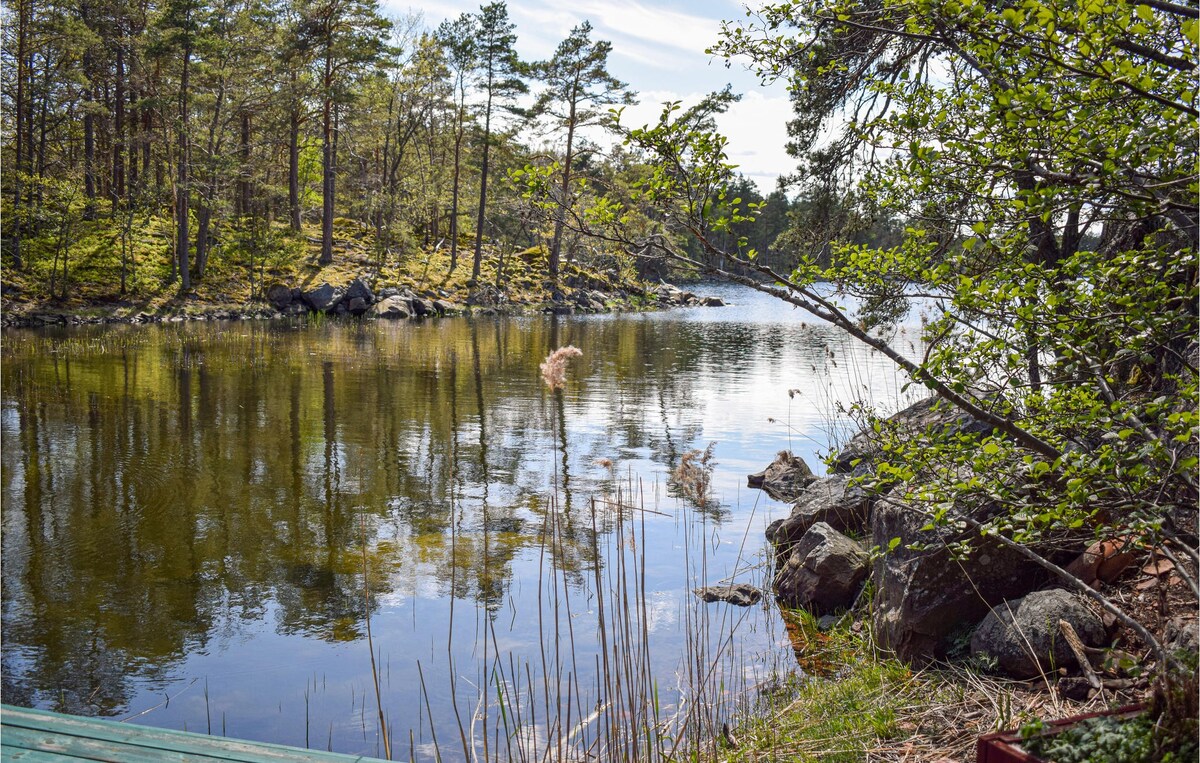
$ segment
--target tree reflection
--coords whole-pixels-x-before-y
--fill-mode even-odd
[[[84,713],[115,713],[128,705],[131,681],[162,678],[215,633],[269,628],[330,641],[361,639],[364,629],[362,543],[367,544],[372,606],[391,592],[412,596],[431,578],[441,595],[474,601],[490,612],[500,607],[513,583],[515,560],[542,553],[578,587],[596,570],[607,517],[594,526],[587,498],[611,486],[591,461],[637,451],[668,465],[697,443],[693,376],[710,356],[688,324],[617,319],[593,323],[555,318],[448,320],[421,324],[325,326],[302,331],[263,325],[90,329],[49,337],[26,333],[6,339],[3,349],[3,491],[3,689],[5,700]],[[536,366],[567,337],[586,350],[567,393],[544,394]]]

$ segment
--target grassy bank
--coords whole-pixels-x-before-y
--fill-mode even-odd
[[[825,763],[868,761],[940,762],[973,760],[977,736],[998,730],[1016,728],[1033,721],[1107,709],[1110,705],[1128,702],[1131,698],[1110,693],[1081,704],[1062,700],[1041,681],[1009,681],[990,676],[966,662],[941,663],[924,669],[913,669],[875,646],[867,623],[847,617],[834,629],[822,633],[811,614],[796,610],[785,615],[800,670],[763,695],[751,718],[727,732],[725,761],[821,761]]]

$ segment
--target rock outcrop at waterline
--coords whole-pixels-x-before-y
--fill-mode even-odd
[[[469,312],[479,314],[541,313],[567,315],[668,307],[725,306],[719,297],[701,297],[666,283],[646,288],[630,284],[607,290],[582,286],[558,293],[555,299],[544,303],[481,284],[464,297],[460,293],[431,289],[418,291],[395,287],[373,288],[366,277],[359,277],[341,287],[326,282],[302,288],[277,281],[264,289],[260,301],[236,306],[207,303],[194,293],[177,298],[159,308],[136,310],[131,301],[101,302],[78,311],[60,308],[40,309],[15,309],[7,301],[0,322],[5,327],[34,327],[72,324],[177,322],[191,320],[273,319],[310,313],[371,319],[395,320],[456,315]]]
[[[785,557],[778,564],[773,586],[777,599],[785,606],[807,608],[819,615],[826,614],[851,606],[861,589],[869,569],[869,556],[858,543],[825,523],[819,522],[810,527],[796,543],[790,546]]]
[[[1048,585],[1050,575],[1005,545],[966,530],[932,526],[926,514],[885,494],[872,493],[855,477],[870,476],[870,465],[879,451],[869,430],[854,438],[832,461],[833,475],[809,481],[794,498],[790,515],[769,525],[766,536],[774,544],[776,569],[772,590],[784,606],[804,607],[820,614],[851,606],[868,573],[874,589],[871,607],[877,641],[907,661],[922,663],[945,655],[951,636],[967,632],[1006,601],[1018,600]],[[985,432],[983,424],[929,398],[893,416],[885,425],[916,434],[940,428],[964,434]],[[828,546],[845,552],[839,564],[826,563],[816,549]],[[985,504],[960,509],[984,522],[996,508]],[[782,462],[796,458],[788,454],[751,479],[765,486],[766,476]],[[971,549],[965,557],[950,552],[949,545],[962,543]],[[882,551],[870,566],[865,561],[869,547]]]
[[[808,466],[801,458],[795,456],[788,450],[778,452],[775,460],[762,471],[747,476],[748,487],[762,489],[775,500],[784,501],[793,501],[801,495],[806,487],[817,479]]]

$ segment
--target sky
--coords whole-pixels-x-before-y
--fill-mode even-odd
[[[795,161],[786,155],[786,122],[791,114],[786,91],[780,83],[764,89],[740,62],[726,68],[725,61],[703,52],[720,38],[721,21],[746,18],[743,4],[727,0],[523,0],[508,0],[509,17],[516,26],[517,50],[523,60],[547,60],[573,27],[587,20],[594,26],[593,39],[610,41],[613,47],[609,62],[610,71],[639,93],[640,106],[626,108],[622,122],[637,126],[655,121],[664,102],[678,100],[689,106],[708,93],[732,83],[734,91],[744,95],[717,124],[729,140],[730,161],[740,166],[738,171],[755,181],[764,194],[774,189],[778,175],[790,173]],[[419,12],[427,28],[435,28],[442,20],[478,10],[481,0],[443,0],[437,3],[414,0],[380,0],[383,12],[399,17]]]

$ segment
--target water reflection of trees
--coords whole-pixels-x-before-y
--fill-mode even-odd
[[[595,321],[528,318],[294,329],[250,324],[79,331],[44,340],[17,334],[3,349],[3,690],[6,701],[55,705],[72,712],[115,712],[128,703],[128,676],[159,677],[212,634],[273,614],[277,630],[334,641],[361,638],[364,609],[361,547],[368,546],[372,603],[390,591],[412,595],[435,579],[439,592],[497,608],[512,582],[514,559],[544,549],[550,562],[579,584],[600,563],[589,498],[612,487],[609,475],[591,463],[597,459],[650,458],[671,468],[685,451],[703,445],[695,390],[730,364],[769,363],[777,348],[768,327],[721,331],[705,325],[632,319]],[[547,393],[536,367],[551,349],[570,342],[584,349],[565,394]],[[611,512],[595,520],[600,534],[610,528]]]

